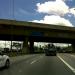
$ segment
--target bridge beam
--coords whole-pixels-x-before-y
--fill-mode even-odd
[[[28,44],[28,37],[25,37],[25,40],[23,42],[23,46],[22,53],[27,54],[29,53]]]

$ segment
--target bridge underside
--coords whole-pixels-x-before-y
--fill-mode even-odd
[[[75,41],[75,39],[64,38],[60,38],[59,36],[59,38],[53,37],[48,37],[36,36],[23,36],[19,35],[21,36],[17,35],[0,35],[0,40],[3,40],[12,41],[10,40],[15,41],[24,41],[26,37],[27,39],[28,37],[28,41],[32,41],[31,40],[34,42],[47,42],[60,43],[74,43]]]

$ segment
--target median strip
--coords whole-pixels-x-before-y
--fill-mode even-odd
[[[74,74],[75,72],[75,68],[74,68],[70,65],[62,58],[58,55],[57,57],[69,68]]]

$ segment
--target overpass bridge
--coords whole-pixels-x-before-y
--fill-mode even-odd
[[[31,22],[19,21],[14,20],[0,19],[0,40],[6,40],[11,41],[9,40],[14,41],[23,41],[24,42],[23,45],[23,50],[27,50],[28,47],[28,42],[30,42],[30,51],[29,52],[31,52],[32,53],[34,49],[33,48],[34,42],[47,42],[62,43],[71,43],[73,45],[73,49],[74,49],[75,41],[75,27],[70,27],[55,25],[47,24],[35,23]],[[27,52],[28,52],[28,51],[25,51]]]

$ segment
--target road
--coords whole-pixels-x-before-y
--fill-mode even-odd
[[[4,69],[0,70],[0,75],[75,75],[75,55],[70,54],[66,54],[62,53],[64,54],[59,54],[56,56],[46,56],[43,54],[36,54],[31,56],[31,55],[20,61],[16,62],[12,64],[11,65],[9,69]]]

